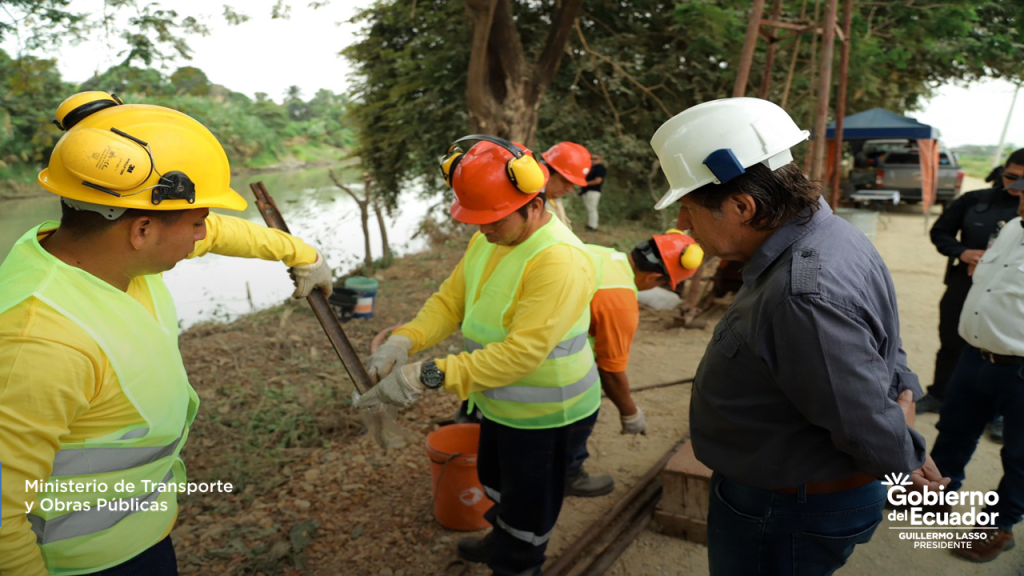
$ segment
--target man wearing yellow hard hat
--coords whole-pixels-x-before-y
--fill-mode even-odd
[[[176,492],[154,489],[155,484],[185,483],[185,468],[179,456],[198,407],[198,397],[190,385],[177,345],[178,327],[175,306],[160,275],[181,260],[209,253],[284,261],[296,282],[295,297],[305,297],[314,289],[331,290],[331,271],[322,255],[299,239],[239,219],[210,213],[210,208],[244,210],[247,201],[230,188],[230,168],[222,147],[206,127],[180,112],[152,105],[128,105],[104,92],[86,92],[68,98],[57,110],[57,126],[65,131],[38,180],[43,188],[61,197],[62,222],[45,222],[24,234],[0,265],[0,459],[3,465],[0,574],[18,576],[52,574],[177,574],[174,552],[169,536],[177,515]]]

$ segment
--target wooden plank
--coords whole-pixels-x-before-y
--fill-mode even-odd
[[[654,520],[658,531],[666,535],[684,539],[702,545],[707,545],[707,522],[684,516],[656,510]]]

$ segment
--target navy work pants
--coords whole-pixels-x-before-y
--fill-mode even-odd
[[[930,454],[942,474],[952,479],[946,491],[959,489],[965,477],[965,467],[970,460],[987,423],[1001,413],[1004,417],[1004,444],[1000,454],[1004,473],[997,490],[999,499],[997,504],[987,508],[986,512],[999,512],[994,525],[1008,531],[1013,525],[1020,522],[1024,513],[1024,367],[1011,365],[993,364],[983,359],[977,348],[966,346],[949,383],[937,426],[939,435]]]
[[[170,535],[161,541],[137,556],[119,565],[91,574],[91,576],[178,576],[176,557]]]
[[[709,568],[711,576],[764,575],[827,576],[844,565],[856,545],[868,542],[881,521],[886,491],[877,480],[855,489],[829,494],[783,493],[745,486],[731,482],[715,472],[712,477],[709,515],[707,523]]]
[[[964,274],[951,273],[948,278],[947,289],[940,301],[939,308],[939,328],[940,348],[936,355],[933,384],[928,387],[927,393],[940,400],[944,400],[948,384],[950,379],[966,343],[960,336],[958,331],[960,315],[972,284],[972,278]]]
[[[484,516],[494,527],[492,554],[488,564],[495,574],[502,576],[538,575],[545,560],[545,551],[563,502],[571,448],[570,439],[572,430],[579,425],[592,427],[597,417],[596,413],[578,422],[558,428],[529,430],[513,428],[482,418],[477,464],[478,476],[486,494],[495,504]]]

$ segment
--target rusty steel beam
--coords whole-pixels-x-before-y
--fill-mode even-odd
[[[651,467],[611,509],[592,523],[572,544],[555,559],[549,561],[544,569],[544,575],[549,576],[564,576],[569,570],[573,570],[580,555],[605,532],[605,528],[611,525],[621,513],[636,503],[648,491],[668,462],[682,447],[689,439],[688,433],[672,447],[655,465]]]
[[[764,8],[765,0],[754,0],[744,44],[742,49],[732,96],[735,97],[741,97],[745,95],[749,74],[751,68]]]
[[[307,300],[328,337],[354,385],[361,395],[366,393],[373,385],[363,365],[343,330],[340,322],[328,303],[327,298],[319,289],[315,289],[307,296]],[[288,226],[262,181],[249,185],[256,198],[257,206],[268,227],[289,232]]]

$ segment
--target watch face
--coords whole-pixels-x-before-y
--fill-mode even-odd
[[[434,389],[440,388],[444,381],[445,374],[437,368],[433,362],[424,363],[420,376],[420,380],[427,388]]]

